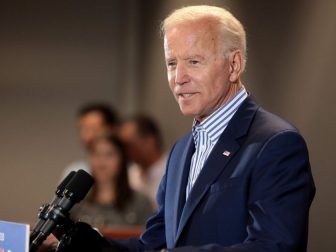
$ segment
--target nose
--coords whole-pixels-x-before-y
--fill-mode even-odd
[[[180,85],[182,85],[188,82],[189,77],[187,71],[186,67],[182,64],[181,63],[176,65],[175,74],[175,84]]]

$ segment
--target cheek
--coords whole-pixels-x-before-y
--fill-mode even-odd
[[[92,171],[94,176],[96,180],[101,181],[105,181],[115,177],[119,172],[119,163],[115,160],[107,159],[103,159],[98,164],[97,162],[95,167],[96,168],[92,167]]]
[[[121,167],[121,161],[118,157],[114,156],[112,159],[112,157],[108,159],[106,164],[107,170],[110,175],[114,175],[118,173],[121,168],[120,165]]]
[[[91,157],[89,161],[90,167],[91,165],[92,170],[95,170],[101,166],[101,163],[98,158],[92,157]]]
[[[169,87],[172,92],[174,91],[175,83],[175,78],[173,73],[168,71],[167,75]]]
[[[212,78],[208,78],[207,81],[207,83],[206,90],[209,96],[220,96],[227,92],[227,91],[229,87],[228,82],[228,78],[226,75],[222,74],[218,74],[219,71],[217,71],[217,75],[215,74],[210,75],[208,76],[213,76]]]
[[[118,160],[113,158],[114,159],[109,159],[106,164],[109,168],[111,171],[117,170],[119,166],[119,164]]]

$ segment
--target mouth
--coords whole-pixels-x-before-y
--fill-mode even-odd
[[[186,99],[190,98],[196,94],[197,93],[179,93],[178,96],[179,99]]]

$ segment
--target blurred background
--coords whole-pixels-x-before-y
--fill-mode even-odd
[[[162,41],[159,32],[160,21],[175,8],[192,4],[208,4],[227,7],[246,27],[248,38],[248,59],[247,70],[244,76],[244,83],[247,88],[264,107],[288,120],[298,127],[308,143],[317,192],[311,211],[309,242],[309,251],[336,251],[334,228],[336,224],[336,183],[335,132],[336,126],[334,73],[336,64],[336,1],[331,0],[235,1],[149,0],[45,1],[2,1],[0,3],[0,180],[0,219],[5,220],[31,223],[35,222],[38,208],[44,202],[49,202],[59,180],[61,172],[68,163],[83,155],[78,141],[76,111],[82,104],[92,101],[102,101],[110,103],[124,116],[137,112],[144,112],[157,119],[164,135],[165,146],[168,150],[176,139],[191,129],[192,118],[182,117],[168,88],[166,77]]]

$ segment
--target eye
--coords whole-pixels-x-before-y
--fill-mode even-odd
[[[191,59],[193,60],[189,60],[189,63],[192,65],[196,65],[200,62],[197,60]]]
[[[176,62],[174,61],[168,61],[167,63],[167,67],[170,68],[174,68],[176,66]]]

